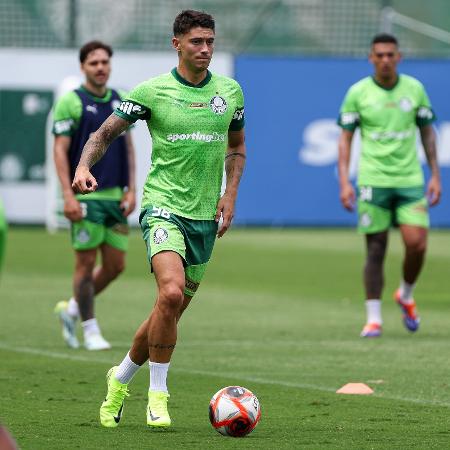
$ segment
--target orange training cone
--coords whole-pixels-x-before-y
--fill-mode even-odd
[[[348,383],[346,384],[336,391],[336,393],[341,394],[346,394],[367,395],[372,394],[374,391],[370,387],[363,383]]]

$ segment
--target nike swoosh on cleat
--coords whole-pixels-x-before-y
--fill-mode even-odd
[[[120,408],[117,416],[113,416],[115,422],[118,423],[119,423],[121,418],[123,408],[123,404],[122,402],[121,408]]]
[[[159,417],[157,417],[153,416],[153,415],[150,409],[149,410],[149,414],[152,421],[156,421],[157,420],[161,418]]]

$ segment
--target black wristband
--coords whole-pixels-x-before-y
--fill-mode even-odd
[[[232,156],[238,156],[243,158],[246,159],[246,155],[242,153],[238,152],[233,152],[228,154],[227,154],[225,158],[226,159]]]

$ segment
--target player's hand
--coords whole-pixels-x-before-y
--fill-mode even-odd
[[[427,191],[427,196],[430,206],[433,206],[439,203],[441,196],[441,185],[440,180],[438,176],[432,176],[428,184]]]
[[[77,222],[83,219],[83,214],[80,202],[73,196],[64,199],[64,216],[72,222]]]
[[[225,193],[221,198],[218,203],[215,218],[215,220],[218,224],[221,216],[223,220],[217,234],[218,238],[220,238],[224,235],[231,225],[232,220],[234,216],[235,197],[229,194]]]
[[[125,192],[124,192],[120,205],[121,210],[124,217],[128,217],[134,210],[136,206],[136,197],[135,192],[134,190],[130,190]]]
[[[72,184],[72,188],[77,192],[84,194],[92,192],[96,190],[98,186],[95,178],[90,172],[88,167],[84,166],[79,166],[76,170],[74,178]]]
[[[343,207],[349,211],[353,211],[354,209],[355,204],[356,200],[356,196],[355,191],[351,183],[346,183],[341,187],[340,194],[340,199],[343,206]]]

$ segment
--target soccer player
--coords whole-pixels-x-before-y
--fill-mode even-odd
[[[88,170],[106,151],[108,145],[132,123],[139,119],[146,120],[153,141],[152,164],[144,189],[140,219],[149,261],[157,282],[157,298],[150,315],[137,330],[130,351],[119,365],[110,369],[107,376],[108,393],[100,409],[100,420],[104,427],[116,427],[120,419],[128,384],[139,367],[149,360],[150,384],[148,393],[147,424],[153,427],[168,427],[172,423],[167,408],[168,392],[166,380],[170,362],[177,340],[177,323],[194,295],[202,279],[214,245],[216,235],[221,238],[230,226],[246,153],[244,138],[244,103],[242,91],[238,83],[230,78],[211,73],[208,69],[214,49],[215,21],[209,14],[191,10],[180,12],[174,22],[172,44],[178,55],[178,66],[170,72],[139,84],[86,144],[72,185],[80,192],[87,193],[95,191],[98,182]],[[224,194],[220,197],[223,168],[225,162],[226,186]],[[220,217],[224,220],[219,228]]]
[[[357,184],[358,230],[366,236],[367,256],[364,271],[367,321],[361,333],[361,337],[379,337],[382,331],[381,299],[384,282],[383,266],[388,238],[388,231],[391,225],[399,226],[405,249],[402,271],[403,276],[398,289],[394,294],[394,298],[402,310],[404,326],[412,332],[418,331],[419,321],[413,291],[423,264],[427,243],[427,230],[429,226],[428,203],[432,206],[439,202],[441,194],[441,184],[436,152],[436,138],[432,123],[435,117],[423,85],[417,79],[397,73],[397,65],[401,58],[396,37],[388,34],[379,34],[373,38],[369,58],[374,67],[374,75],[365,78],[350,87],[343,102],[338,122],[342,129],[339,141],[339,153],[338,162],[341,202],[347,210],[353,210],[356,196],[348,174],[351,145],[355,129],[359,126],[361,130],[362,144]],[[416,149],[416,130],[418,126],[421,138],[431,173],[425,194],[424,179]]]
[[[76,334],[76,321],[80,316],[84,337],[84,345],[87,350],[104,350],[112,347],[103,337],[94,314],[94,297],[109,285],[124,269],[128,238],[127,216],[135,209],[135,161],[133,144],[130,133],[124,133],[112,144],[107,156],[93,168],[93,173],[98,181],[98,188],[96,192],[85,196],[75,195],[71,183],[84,146],[90,136],[122,101],[121,94],[107,85],[111,70],[111,57],[113,53],[111,47],[99,41],[92,41],[85,44],[79,51],[80,66],[85,78],[83,85],[61,97],[54,106],[54,159],[64,198],[64,214],[71,222],[72,245],[75,253],[75,267],[73,279],[73,297],[68,301],[59,302],[55,309],[62,325],[63,336],[69,347],[78,349],[79,345]],[[101,264],[95,268],[97,253],[101,253]]]

